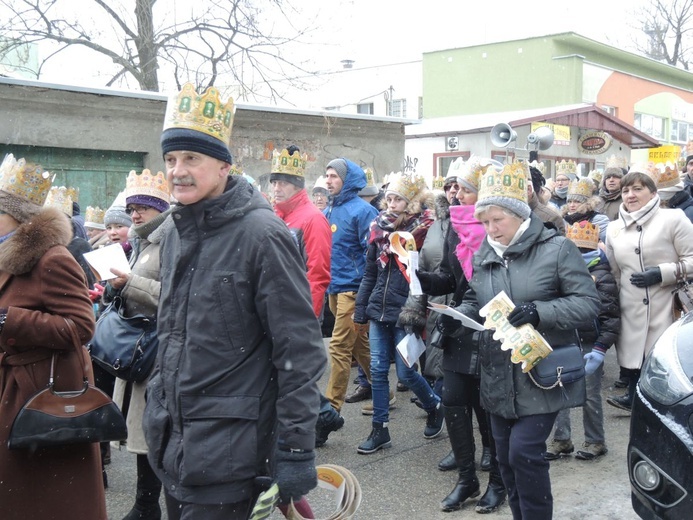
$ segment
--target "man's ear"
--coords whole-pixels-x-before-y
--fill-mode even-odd
[[[224,161],[220,161],[222,165],[220,171],[221,172],[223,173],[222,177],[224,176],[228,176],[231,168],[231,164],[228,164],[230,163]]]

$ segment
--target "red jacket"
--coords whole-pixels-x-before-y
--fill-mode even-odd
[[[300,247],[305,251],[308,278],[316,317],[321,317],[325,294],[330,281],[331,243],[331,231],[327,220],[323,213],[315,207],[309,198],[304,188],[287,201],[276,203],[274,208],[277,215],[286,223],[288,227],[296,232]]]

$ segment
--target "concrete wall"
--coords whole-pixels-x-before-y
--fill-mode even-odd
[[[0,115],[3,123],[0,127],[0,143],[54,148],[136,152],[142,153],[144,166],[151,169],[163,169],[159,140],[164,118],[166,99],[162,94],[88,89],[77,87],[45,84],[40,82],[0,78]],[[373,168],[378,181],[389,172],[401,169],[404,162],[404,127],[408,122],[400,119],[336,114],[240,105],[236,112],[230,148],[236,162],[243,166],[246,173],[261,181],[269,174],[272,151],[294,143],[308,154],[307,185],[311,186],[332,158],[344,156],[364,166]]]

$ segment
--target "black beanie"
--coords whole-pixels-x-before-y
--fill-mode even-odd
[[[178,151],[183,150],[201,153],[212,157],[230,164],[234,162],[227,146],[223,144],[220,140],[198,131],[184,128],[170,128],[163,131],[161,138],[162,155],[164,155],[172,151]]]

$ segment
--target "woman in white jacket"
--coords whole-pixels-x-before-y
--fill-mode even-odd
[[[622,203],[618,219],[609,223],[607,230],[606,251],[614,277],[620,289],[620,300],[622,324],[621,333],[616,346],[619,365],[627,370],[629,384],[626,395],[606,398],[608,403],[621,409],[630,410],[642,363],[659,336],[675,319],[673,290],[676,283],[677,266],[683,265],[688,273],[693,273],[693,225],[681,210],[661,208],[655,180],[644,172],[650,169],[634,166],[621,182]],[[652,175],[660,174],[653,171]]]

